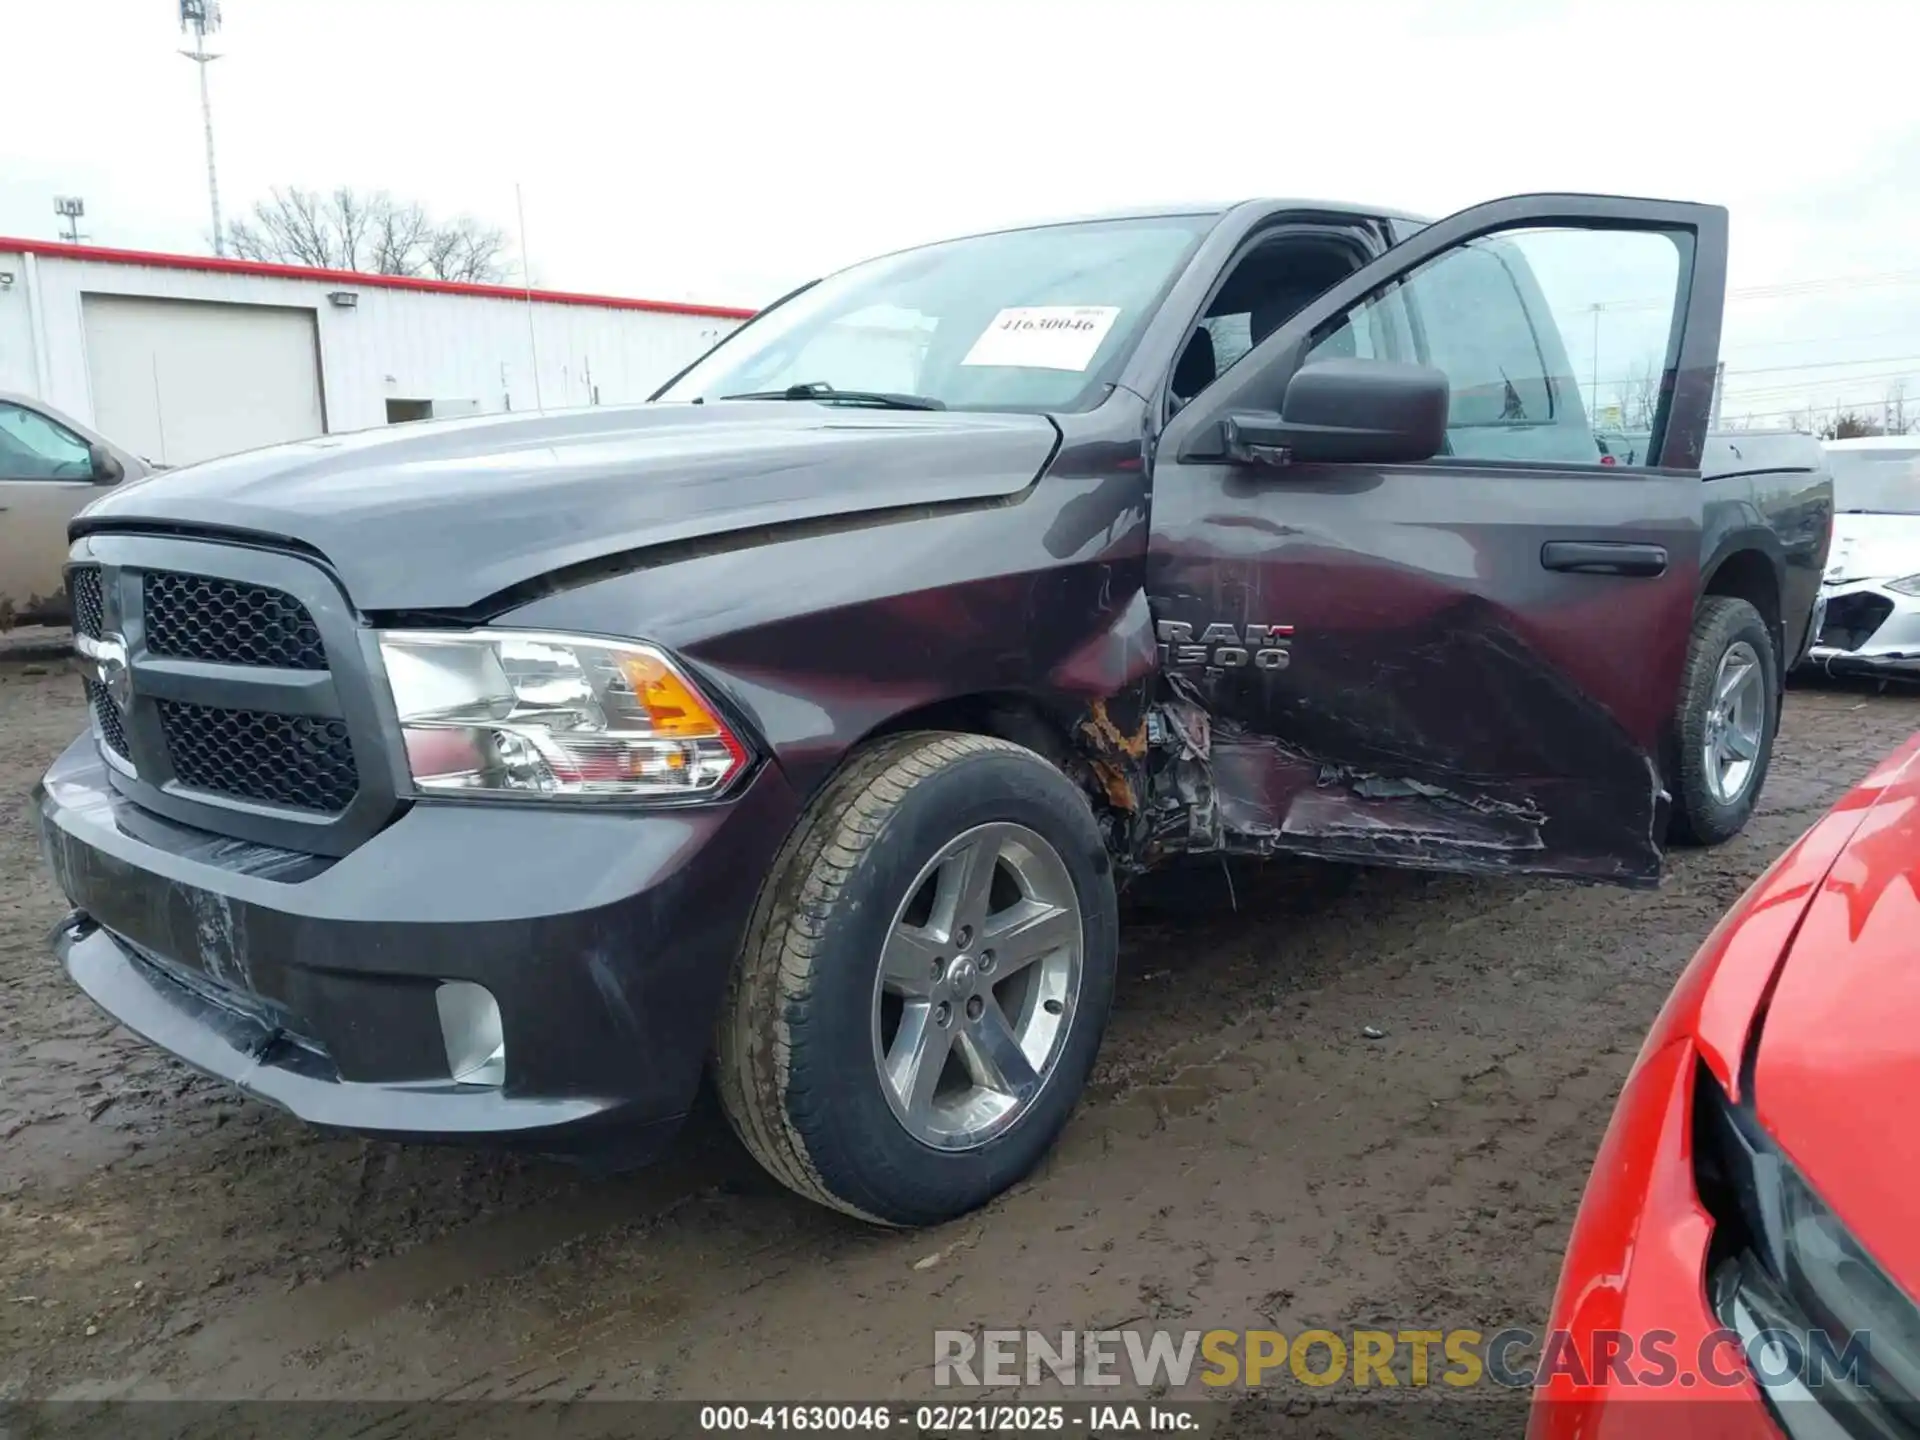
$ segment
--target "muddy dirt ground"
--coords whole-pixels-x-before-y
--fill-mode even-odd
[[[78,682],[60,660],[0,667],[0,1134],[0,1396],[925,1398],[935,1328],[1426,1326],[1540,1324],[1579,1191],[1621,1077],[1674,976],[1719,914],[1786,843],[1920,720],[1920,698],[1834,690],[1792,693],[1762,812],[1734,844],[1682,855],[1652,893],[1373,872],[1291,902],[1240,893],[1241,911],[1137,915],[1126,936],[1121,993],[1095,1086],[1045,1168],[984,1212],[929,1234],[880,1234],[810,1206],[762,1179],[711,1114],[694,1125],[669,1161],[639,1175],[599,1179],[549,1163],[327,1137],[181,1068],[119,1030],[73,990],[46,951],[42,937],[61,911],[17,798],[82,723]]]

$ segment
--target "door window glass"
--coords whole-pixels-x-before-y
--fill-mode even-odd
[[[1670,235],[1647,231],[1538,228],[1475,240],[1443,253],[1392,288],[1355,309],[1316,342],[1308,359],[1386,353],[1368,349],[1359,337],[1393,332],[1379,323],[1401,305],[1409,312],[1410,352],[1402,355],[1445,371],[1450,385],[1448,454],[1479,459],[1598,464],[1605,452],[1594,431],[1653,430],[1679,302],[1680,252]]]
[[[1361,237],[1321,231],[1282,231],[1239,258],[1226,274],[1177,363],[1170,388],[1177,408],[1242,360],[1258,344],[1305,305],[1364,263],[1366,252]]]
[[[1320,334],[1306,356],[1307,362],[1329,359],[1394,359],[1406,357],[1406,342],[1398,338],[1401,332],[1387,322],[1397,318],[1398,296],[1390,293],[1380,301],[1351,311],[1334,329]]]
[[[34,480],[88,480],[92,474],[92,465],[86,442],[40,413],[8,402],[0,402],[0,478]]]

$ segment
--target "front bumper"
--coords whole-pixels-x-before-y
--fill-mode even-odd
[[[1920,679],[1920,598],[1892,591],[1881,580],[1859,580],[1823,588],[1824,616],[1805,662],[1806,668],[1834,675],[1905,676]]]
[[[314,1123],[393,1138],[484,1141],[627,1162],[643,1159],[670,1137],[696,1092],[715,1014],[758,886],[798,807],[784,777],[769,765],[727,804],[641,814],[537,804],[417,804],[346,856],[327,860],[192,830],[133,806],[112,789],[91,738],[82,737],[56,761],[34,793],[34,809],[48,863],[76,912],[55,931],[54,946],[76,983],[117,1020],[190,1064]],[[455,1082],[435,994],[449,980],[484,986],[498,1006],[506,1059],[500,1083]]]

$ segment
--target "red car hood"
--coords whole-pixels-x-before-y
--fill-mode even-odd
[[[1759,1119],[1837,1216],[1910,1296],[1920,1297],[1920,1227],[1914,1223],[1916,1183],[1920,1183],[1920,765],[1911,742],[1875,772],[1881,787],[1810,902],[1778,976],[1762,1027],[1751,1091]]]

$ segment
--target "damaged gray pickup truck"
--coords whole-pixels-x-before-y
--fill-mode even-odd
[[[1741,828],[1765,779],[1784,673],[1803,653],[1831,526],[1830,484],[1812,469],[1702,465],[1720,331],[1728,223],[1712,206],[1553,194],[1506,199],[1431,224],[1373,208],[1284,201],[1154,211],[978,235],[865,262],[795,292],[722,341],[644,406],[427,424],[256,451],[119,486],[74,522],[68,575],[93,719],[36,792],[49,862],[74,908],[54,940],[75,982],[124,1024],[191,1063],[314,1122],[395,1138],[492,1141],[615,1164],[643,1161],[671,1136],[709,1070],[736,1131],[772,1174],[811,1198],[885,1224],[931,1223],[982,1203],[1029,1170],[1066,1122],[1095,1058],[1114,988],[1119,888],[1179,857],[1273,856],[1653,885],[1667,836],[1713,843]],[[1602,453],[1594,421],[1636,372],[1659,376],[1643,464]]]

